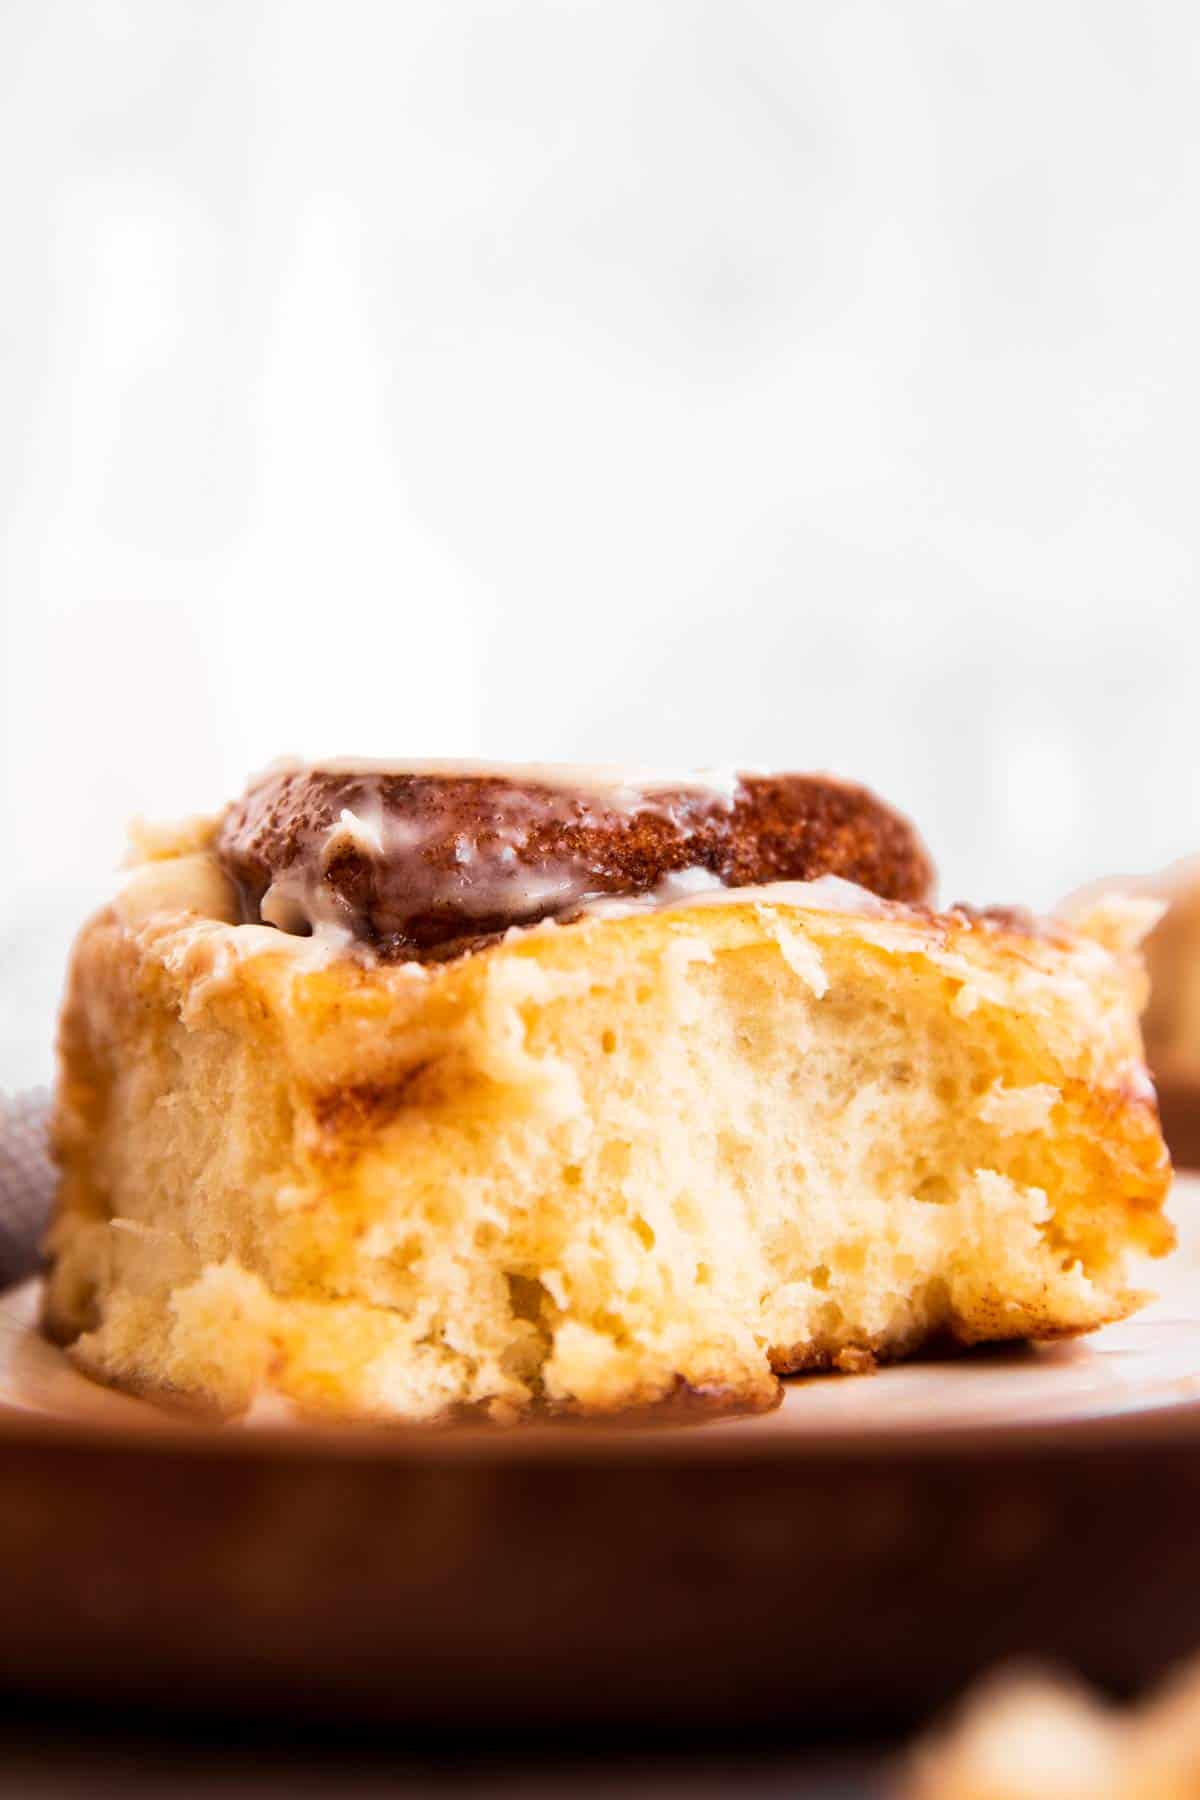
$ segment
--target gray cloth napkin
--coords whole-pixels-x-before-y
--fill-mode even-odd
[[[50,1097],[43,1089],[11,1097],[0,1095],[0,1290],[35,1272],[40,1262],[40,1240],[45,1229],[56,1177],[48,1154],[46,1136]]]

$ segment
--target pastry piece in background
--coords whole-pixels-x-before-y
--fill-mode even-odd
[[[1158,907],[1159,917],[1143,943],[1150,992],[1142,1021],[1146,1058],[1155,1084],[1163,1131],[1176,1165],[1186,1168],[1200,1168],[1200,858],[1186,858],[1156,875],[1116,879],[1109,888]],[[1069,922],[1094,901],[1100,889],[1091,886],[1066,902],[1062,914]]]
[[[1150,888],[1166,905],[1165,913],[1146,941],[1147,968],[1150,980],[1150,998],[1143,1021],[1147,1057],[1157,1088],[1164,1131],[1175,1161],[1183,1167],[1200,1168],[1200,862],[1192,859],[1168,872]]]
[[[981,1683],[955,1717],[916,1751],[907,1780],[899,1786],[900,1800],[1200,1800],[1200,1666],[1193,1665],[1176,1676],[1148,1703],[1121,1709],[1104,1704],[1075,1682],[1040,1673],[1003,1673]]]
[[[81,1367],[105,1380],[234,1415],[271,1393],[312,1411],[401,1421],[552,1412],[600,1415],[671,1404],[758,1409],[775,1403],[778,1373],[860,1368],[937,1343],[1050,1337],[1089,1330],[1134,1309],[1126,1254],[1165,1251],[1173,1237],[1160,1212],[1170,1176],[1140,1052],[1142,906],[1099,906],[1074,930],[1007,913],[928,910],[929,863],[911,827],[863,791],[802,776],[652,781],[596,771],[337,768],[273,771],[218,820],[144,841],[124,891],[79,936],[64,1005],[55,1137],[62,1174],[44,1321]]]

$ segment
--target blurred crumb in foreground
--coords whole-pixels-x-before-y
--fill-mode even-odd
[[[1014,1670],[990,1677],[970,1693],[958,1712],[917,1747],[898,1786],[898,1800],[1200,1800],[1200,1661],[1187,1665],[1150,1701],[1128,1709],[1107,1705],[1069,1678],[1033,1670]]]

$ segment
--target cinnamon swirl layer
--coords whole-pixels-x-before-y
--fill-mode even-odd
[[[442,960],[513,926],[571,915],[592,900],[721,886],[739,887],[836,875],[887,899],[922,901],[930,897],[934,871],[914,827],[866,790],[825,776],[790,774],[644,778],[610,771],[532,766],[335,764],[270,770],[227,810],[219,828],[216,853],[238,892],[242,918],[302,934],[322,925],[340,925],[388,959]]]

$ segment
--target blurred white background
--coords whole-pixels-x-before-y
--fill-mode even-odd
[[[0,644],[4,749],[0,820],[0,1086],[45,1079],[62,964],[73,925],[107,885],[128,818],[214,806],[281,750],[827,766],[868,781],[916,816],[939,858],[946,898],[1050,900],[1095,872],[1151,866],[1200,845],[1196,447],[1200,406],[1200,10],[1189,0],[1015,0],[989,8],[948,0],[712,0],[405,0],[401,5],[257,0],[8,0],[0,10]]]

